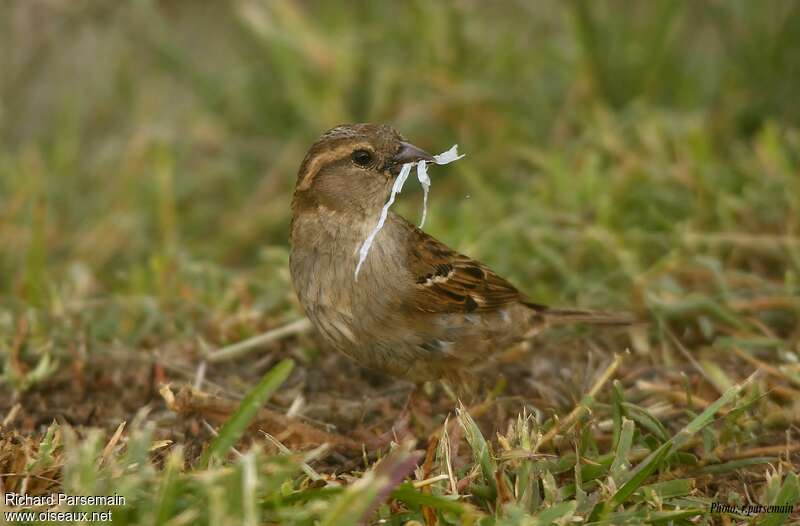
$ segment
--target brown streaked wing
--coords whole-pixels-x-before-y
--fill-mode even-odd
[[[409,269],[415,281],[411,307],[425,312],[448,313],[466,313],[491,311],[508,304],[526,300],[514,286],[487,267],[471,258],[456,252],[447,246],[414,226],[409,224],[413,231],[410,241],[409,260]]]

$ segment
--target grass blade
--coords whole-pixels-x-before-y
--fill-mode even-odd
[[[761,520],[758,522],[759,526],[778,526],[785,523],[790,514],[789,510],[794,508],[794,507],[800,499],[800,482],[797,475],[793,473],[789,473],[786,477],[779,493],[770,505],[784,507],[786,511],[766,513],[762,515]]]
[[[464,513],[466,509],[465,505],[456,500],[435,495],[425,494],[414,488],[412,484],[408,483],[404,483],[393,491],[391,495],[393,499],[398,500],[415,507],[427,506],[441,511],[454,513],[459,515]]]
[[[265,374],[259,383],[248,393],[232,416],[227,420],[220,430],[218,435],[204,453],[198,464],[198,468],[205,469],[213,457],[225,456],[228,451],[240,438],[259,410],[268,399],[283,383],[287,379],[293,368],[294,364],[292,360],[288,359],[282,361]]]
[[[577,505],[577,501],[566,501],[547,508],[535,516],[531,524],[538,526],[546,526],[557,523],[555,521],[562,521],[558,524],[565,524],[569,522],[575,512]]]
[[[610,513],[629,498],[664,461],[691,437],[713,421],[715,414],[724,406],[734,401],[743,389],[753,381],[758,373],[754,373],[743,382],[728,389],[718,400],[711,404],[680,431],[654,451],[637,466],[631,473],[631,477],[613,496],[609,501],[596,505],[590,516],[590,522],[607,518]]]
[[[616,450],[616,454],[611,467],[611,475],[615,482],[620,483],[625,477],[630,468],[630,464],[628,460],[633,438],[635,428],[633,421],[623,417],[622,428],[618,445]]]
[[[494,474],[497,470],[497,467],[489,452],[489,446],[482,434],[478,426],[466,410],[462,404],[457,409],[457,417],[465,432],[465,437],[472,451],[475,462],[480,465],[483,477],[491,492],[490,500],[494,500],[497,493],[496,483]]]

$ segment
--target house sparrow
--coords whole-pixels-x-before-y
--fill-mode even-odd
[[[379,232],[357,278],[353,276],[362,243],[374,227],[402,165],[420,160],[433,161],[433,156],[409,143],[389,125],[347,124],[328,130],[313,144],[301,164],[292,203],[291,246],[290,267],[295,290],[304,310],[324,340],[362,365],[419,383],[437,378],[463,383],[470,366],[513,344],[533,336],[548,326],[566,323],[628,324],[628,316],[583,310],[554,309],[533,302],[503,278],[479,262],[458,253],[391,211],[383,229]]]

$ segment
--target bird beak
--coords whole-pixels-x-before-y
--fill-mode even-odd
[[[398,174],[403,164],[420,161],[423,160],[431,162],[436,162],[433,156],[427,152],[407,142],[401,142],[401,149],[391,158],[390,172],[395,175]]]

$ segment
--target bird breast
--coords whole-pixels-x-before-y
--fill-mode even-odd
[[[305,213],[295,217],[292,226],[292,248],[290,262],[293,283],[299,299],[308,316],[323,338],[338,349],[352,355],[360,349],[372,346],[375,340],[391,328],[404,292],[400,286],[406,272],[400,259],[404,252],[397,247],[398,234],[389,222],[379,234],[357,278],[354,274],[359,248],[373,226],[368,221],[348,220],[335,212],[321,210],[316,213]]]

